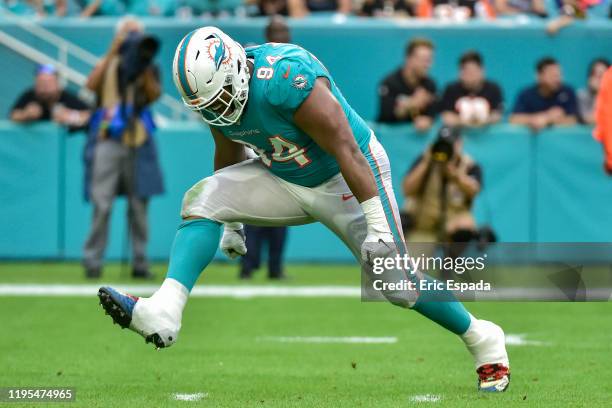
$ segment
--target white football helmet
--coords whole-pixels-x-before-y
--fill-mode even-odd
[[[239,120],[248,99],[249,81],[249,73],[247,65],[246,54],[242,46],[216,27],[209,26],[194,30],[182,39],[176,50],[173,63],[173,78],[176,86],[186,106],[192,110],[200,112],[205,122],[215,126],[226,126],[234,124]]]

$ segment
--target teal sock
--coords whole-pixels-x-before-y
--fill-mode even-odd
[[[183,284],[190,292],[194,285],[203,270],[212,260],[219,245],[221,229],[221,224],[217,222],[207,219],[198,219],[183,222],[179,227],[176,234],[171,251],[170,260],[167,276]]]
[[[437,291],[429,290],[420,292],[419,296],[412,309],[445,328],[458,335],[464,334],[469,327],[471,320],[470,315],[462,304],[454,296],[450,291]],[[431,280],[427,275],[424,279]]]

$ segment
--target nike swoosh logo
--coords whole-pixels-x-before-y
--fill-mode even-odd
[[[352,194],[342,194],[342,200],[345,201],[346,201],[354,197],[354,195]]]
[[[290,66],[288,66],[287,71],[286,71],[284,75],[283,73],[283,78],[286,79],[288,78],[290,71]]]

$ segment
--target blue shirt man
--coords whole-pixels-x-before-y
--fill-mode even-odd
[[[577,102],[574,90],[570,87],[562,83],[561,69],[557,61],[547,57],[539,61],[537,65],[537,84],[522,90],[517,99],[509,122],[516,124],[526,125],[537,131],[549,126],[562,125],[571,125],[577,123]]]

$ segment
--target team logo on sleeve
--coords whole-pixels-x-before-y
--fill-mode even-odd
[[[298,89],[303,89],[307,86],[308,82],[305,76],[301,74],[299,74],[294,77],[292,84],[292,86]]]

